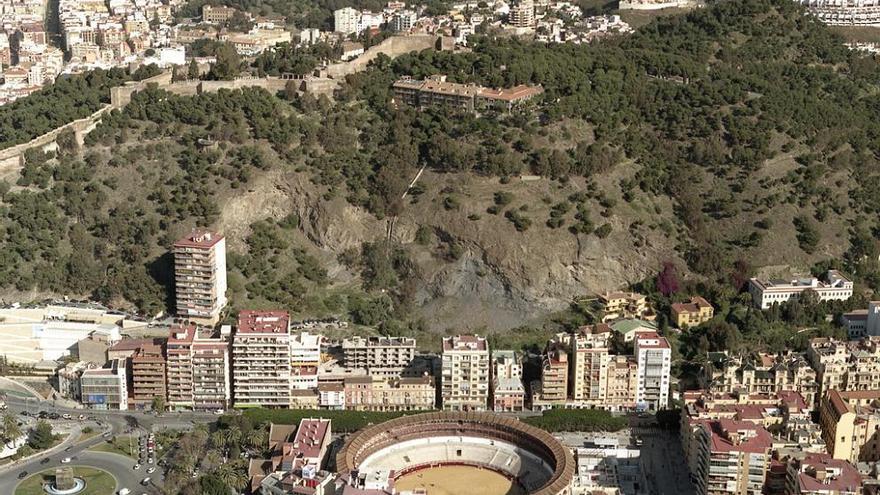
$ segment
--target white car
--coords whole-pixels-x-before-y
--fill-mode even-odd
[[[222,409],[218,409],[214,411],[215,416],[216,415],[220,415],[224,414],[224,410]]]
[[[141,466],[139,463],[138,463],[133,466],[134,471],[135,470],[139,470]]]
[[[61,460],[60,462],[64,464],[69,463],[73,460],[69,457],[66,457],[62,459]]]
[[[144,477],[146,478],[142,479],[140,483],[145,486],[149,484],[151,479],[150,477]]]
[[[156,469],[155,467],[150,467],[145,471],[149,474],[155,473]]]
[[[123,488],[118,491],[118,495],[128,495],[130,494],[130,490],[126,488]]]
[[[68,420],[72,419],[72,416],[69,414],[66,413],[62,415],[62,417],[63,419]]]

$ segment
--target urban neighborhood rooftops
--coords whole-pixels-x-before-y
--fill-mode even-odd
[[[289,313],[286,311],[266,311],[246,310],[239,313],[237,333],[242,334],[257,334],[261,333],[278,334],[289,332]]]

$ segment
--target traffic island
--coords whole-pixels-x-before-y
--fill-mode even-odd
[[[114,493],[116,489],[116,481],[108,472],[99,469],[86,467],[62,467],[64,468],[48,469],[31,476],[19,484],[13,495],[106,495]]]

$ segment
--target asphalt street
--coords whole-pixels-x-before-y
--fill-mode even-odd
[[[149,475],[145,472],[149,465],[144,465],[138,470],[133,469],[135,461],[129,457],[111,453],[87,451],[92,447],[106,441],[102,434],[80,442],[78,438],[80,426],[90,426],[110,432],[114,435],[152,431],[167,428],[190,428],[196,423],[213,421],[217,417],[209,413],[168,413],[158,416],[152,413],[129,411],[103,411],[76,409],[61,407],[52,401],[28,400],[8,396],[6,402],[11,413],[18,415],[23,411],[36,413],[42,410],[48,412],[69,413],[75,417],[81,414],[95,417],[97,421],[79,424],[76,420],[67,422],[74,433],[60,445],[30,460],[0,467],[0,494],[11,495],[20,481],[19,474],[24,471],[31,475],[41,471],[63,465],[60,461],[67,456],[75,459],[68,466],[85,466],[99,468],[109,472],[117,481],[116,489],[129,488],[134,495],[159,493],[152,484],[161,482],[162,475],[159,470]],[[152,479],[149,487],[140,486],[140,481],[147,476]]]

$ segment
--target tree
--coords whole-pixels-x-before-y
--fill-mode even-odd
[[[2,422],[2,432],[0,432],[0,437],[2,437],[7,445],[11,444],[23,434],[22,430],[18,423],[18,421],[15,416],[7,412],[3,417]]]
[[[201,495],[229,495],[230,491],[230,486],[217,476],[211,474],[200,477],[199,484]]]
[[[242,490],[247,484],[247,478],[244,472],[233,464],[232,461],[221,465],[215,470],[214,475],[224,483],[236,490]]]
[[[152,401],[151,405],[153,410],[159,412],[164,412],[166,408],[166,401],[164,397],[160,396],[155,396]]]
[[[53,444],[57,437],[53,432],[52,426],[47,422],[43,420],[40,420],[32,431],[28,444],[36,450],[43,450],[49,448]]]
[[[197,63],[194,57],[190,62],[188,68],[187,77],[191,80],[195,80],[199,79],[200,75],[200,71]]]
[[[678,278],[674,264],[668,261],[663,263],[663,267],[657,277],[657,288],[665,297],[669,297],[679,291],[679,283]]]

